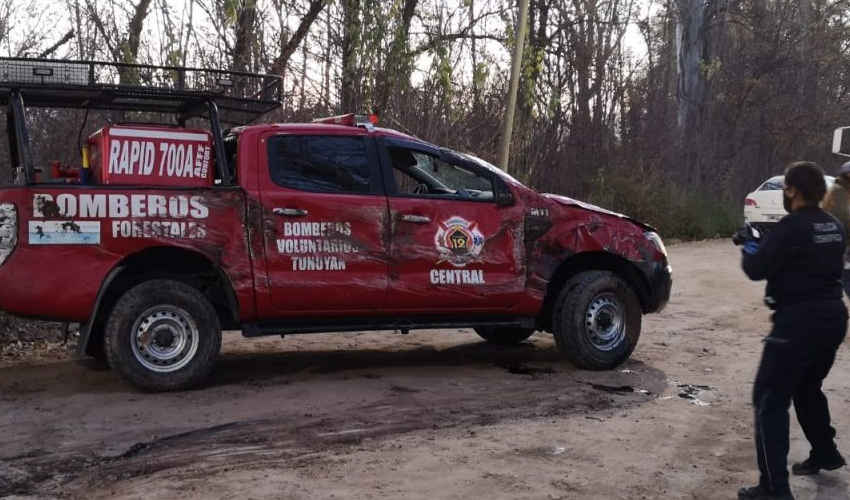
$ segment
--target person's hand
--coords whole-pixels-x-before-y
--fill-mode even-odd
[[[754,240],[748,240],[743,244],[742,249],[743,252],[749,255],[755,254],[759,249],[760,245],[758,241]]]
[[[733,243],[738,246],[744,245],[749,242],[755,242],[756,246],[759,243],[761,236],[753,227],[748,224],[739,229],[733,234],[732,239]]]

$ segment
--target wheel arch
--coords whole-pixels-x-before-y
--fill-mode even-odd
[[[237,328],[240,322],[238,301],[231,281],[225,272],[209,258],[200,252],[179,247],[163,246],[150,247],[125,257],[114,266],[102,281],[88,322],[81,327],[79,352],[97,357],[103,344],[103,332],[109,313],[123,293],[139,283],[153,279],[164,278],[176,279],[195,287],[205,295],[216,311],[223,329]]]
[[[645,275],[636,264],[621,256],[607,252],[586,252],[574,255],[563,261],[552,274],[548,282],[544,303],[538,318],[539,328],[546,331],[552,331],[552,314],[555,302],[562,288],[571,278],[584,271],[610,271],[625,281],[635,292],[640,302],[643,312],[647,311],[651,306],[652,297],[650,284]]]

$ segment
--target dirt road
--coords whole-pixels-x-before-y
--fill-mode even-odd
[[[486,345],[471,331],[421,331],[405,336],[388,333],[332,334],[247,341],[236,334],[226,336],[223,356],[211,386],[192,392],[154,395],[137,393],[110,372],[93,372],[72,361],[0,367],[0,495],[88,498],[477,499],[590,499],[733,498],[738,487],[756,481],[749,393],[769,315],[761,303],[761,285],[748,282],[739,271],[737,251],[725,240],[672,246],[671,257],[675,275],[674,296],[664,314],[645,317],[643,335],[632,360],[615,372],[583,372],[558,359],[551,336],[538,334],[519,348],[498,348]],[[845,345],[826,385],[844,454],[850,453],[850,358]],[[847,469],[813,478],[794,478],[792,484],[798,499],[850,499]],[[804,457],[808,449],[792,416],[791,459]]]

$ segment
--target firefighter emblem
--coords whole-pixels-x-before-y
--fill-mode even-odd
[[[468,263],[477,261],[485,240],[483,235],[478,228],[477,222],[470,222],[458,216],[454,216],[439,224],[439,227],[435,236],[435,245],[440,254],[440,259],[437,263],[448,262],[457,267],[465,267]]]

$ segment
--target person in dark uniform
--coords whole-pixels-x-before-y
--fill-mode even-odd
[[[774,311],[772,331],[764,340],[763,354],[754,384],[753,401],[755,412],[755,439],[760,478],[758,486],[739,489],[738,499],[793,499],[789,484],[787,457],[789,446],[789,407],[792,400],[802,429],[812,448],[808,459],[791,467],[794,475],[807,475],[842,467],[846,464],[834,441],[836,433],[831,423],[827,400],[822,390],[822,382],[829,372],[846,331],[848,315],[842,299],[842,276],[846,238],[842,224],[818,207],[826,191],[823,172],[818,165],[808,162],[796,162],[787,167],[785,176],[784,203],[788,213],[762,241],[738,233],[736,242],[743,243],[743,270],[751,280],[767,280],[765,302]]]

